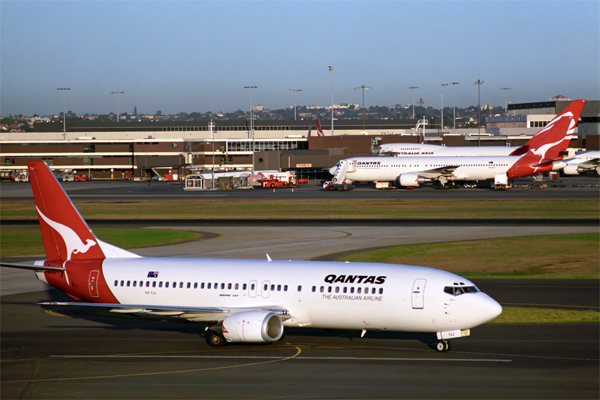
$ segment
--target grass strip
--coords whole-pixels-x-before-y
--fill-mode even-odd
[[[600,277],[600,233],[584,234],[524,237],[416,245],[398,246],[377,250],[351,254],[340,257],[335,261],[390,263],[427,266],[452,272],[471,279],[482,278],[592,278],[596,279]]]
[[[569,219],[598,218],[598,199],[530,200],[434,200],[370,199],[365,200],[355,199],[311,199],[253,200],[249,199],[231,200],[216,200],[196,198],[187,200],[145,200],[121,202],[111,201],[74,201],[84,218],[95,219],[188,219],[192,218],[213,219],[303,219],[307,218],[326,219],[387,219],[391,218],[426,219],[452,218],[463,219],[512,219],[519,218],[536,219],[559,218]],[[15,201],[10,200],[0,202],[0,220],[21,219],[37,219],[33,201]]]
[[[120,229],[100,228],[93,231],[99,239],[122,248],[127,248],[144,247],[176,243],[184,241],[201,239],[203,234],[185,231],[163,230],[137,229]],[[44,249],[40,229],[38,228],[8,229],[0,229],[0,257],[21,256],[25,255],[44,254]]]
[[[503,307],[503,312],[499,317],[488,323],[490,324],[552,324],[565,323],[600,322],[600,312],[593,310],[573,310],[553,309],[526,307]]]

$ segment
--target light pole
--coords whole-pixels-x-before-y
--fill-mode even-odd
[[[479,132],[478,137],[478,146],[480,146],[481,132],[481,111],[480,92],[480,88],[484,83],[484,81],[478,79],[474,84],[478,86],[478,129],[479,127],[478,132]]]
[[[297,92],[299,92],[303,90],[301,89],[289,89],[289,90],[294,92],[294,120],[296,120],[296,98]]]
[[[335,72],[334,67],[330,66],[329,65],[329,70],[331,74],[331,131],[332,137],[334,134],[334,103],[333,99],[334,99],[333,95],[334,91],[334,80],[333,80]]]
[[[453,122],[454,120],[453,127],[453,133],[455,134],[456,127],[456,123],[455,104],[455,90],[454,86],[459,84],[459,82],[450,82],[450,83],[453,87]]]
[[[441,87],[441,119],[440,132],[443,132],[443,87],[448,85],[447,83],[444,83],[440,84],[436,84],[436,85]]]
[[[363,132],[364,130],[364,125],[365,121],[364,110],[365,109],[364,102],[364,91],[367,90],[372,90],[372,88],[370,87],[366,87],[365,85],[361,85],[361,86],[354,88],[354,90],[358,90],[362,89],[362,100],[363,118]]]
[[[124,94],[124,92],[122,91],[112,91],[111,94],[113,94],[117,95],[117,120],[116,118],[117,124],[119,121],[119,94]]]
[[[255,147],[254,129],[253,126],[253,112],[252,107],[253,109],[252,102],[252,89],[254,89],[258,87],[256,86],[244,86],[245,89],[250,89],[250,130],[252,138],[252,171],[254,171]]]
[[[508,115],[507,106],[507,91],[513,89],[510,87],[503,87],[499,89],[505,91],[505,114]]]
[[[63,140],[66,140],[66,106],[65,91],[69,91],[72,89],[68,88],[57,88],[57,90],[59,90],[63,92]]]
[[[414,89],[418,89],[420,88],[416,86],[407,87],[413,91],[413,100],[412,104],[413,110],[413,118],[415,118],[416,117],[415,112],[415,98]]]

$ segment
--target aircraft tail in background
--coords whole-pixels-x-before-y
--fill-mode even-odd
[[[324,136],[324,135],[320,122],[319,118],[316,118],[317,134],[317,136]]]

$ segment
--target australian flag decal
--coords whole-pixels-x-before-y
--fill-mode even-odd
[[[159,272],[157,271],[149,271],[147,277],[150,278],[157,278],[159,274]]]

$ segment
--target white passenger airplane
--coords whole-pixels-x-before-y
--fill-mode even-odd
[[[445,271],[418,266],[360,263],[290,261],[254,260],[191,259],[185,258],[145,258],[99,240],[90,229],[44,162],[36,161],[27,163],[47,259],[31,265],[1,263],[2,266],[34,270],[39,279],[65,292],[77,301],[39,303],[52,306],[64,305],[110,308],[112,312],[171,320],[185,320],[207,324],[207,342],[213,346],[220,346],[227,342],[275,342],[282,338],[284,327],[301,327],[360,330],[363,336],[367,331],[401,331],[437,333],[437,351],[449,351],[449,340],[469,335],[472,329],[501,315],[502,307],[467,279]]]
[[[427,157],[436,156],[507,156],[516,151],[520,147],[504,146],[447,146],[418,143],[387,143],[379,146],[379,155],[384,156],[406,157],[429,156]]]
[[[584,152],[579,152],[572,158],[564,160],[564,165],[561,165],[563,173],[566,175],[577,175],[582,173],[591,172],[595,173],[596,176],[600,175],[600,151],[582,151]]]
[[[333,176],[332,182],[323,184],[325,188],[340,186],[346,187],[350,182],[359,181],[393,182],[400,186],[411,187],[437,182],[443,187],[447,182],[464,181],[479,181],[494,179],[497,184],[512,179],[538,174],[556,169],[562,162],[564,153],[568,147],[571,137],[579,119],[585,100],[575,100],[534,137],[512,155],[506,156],[422,157],[356,157],[339,161],[330,171]]]

